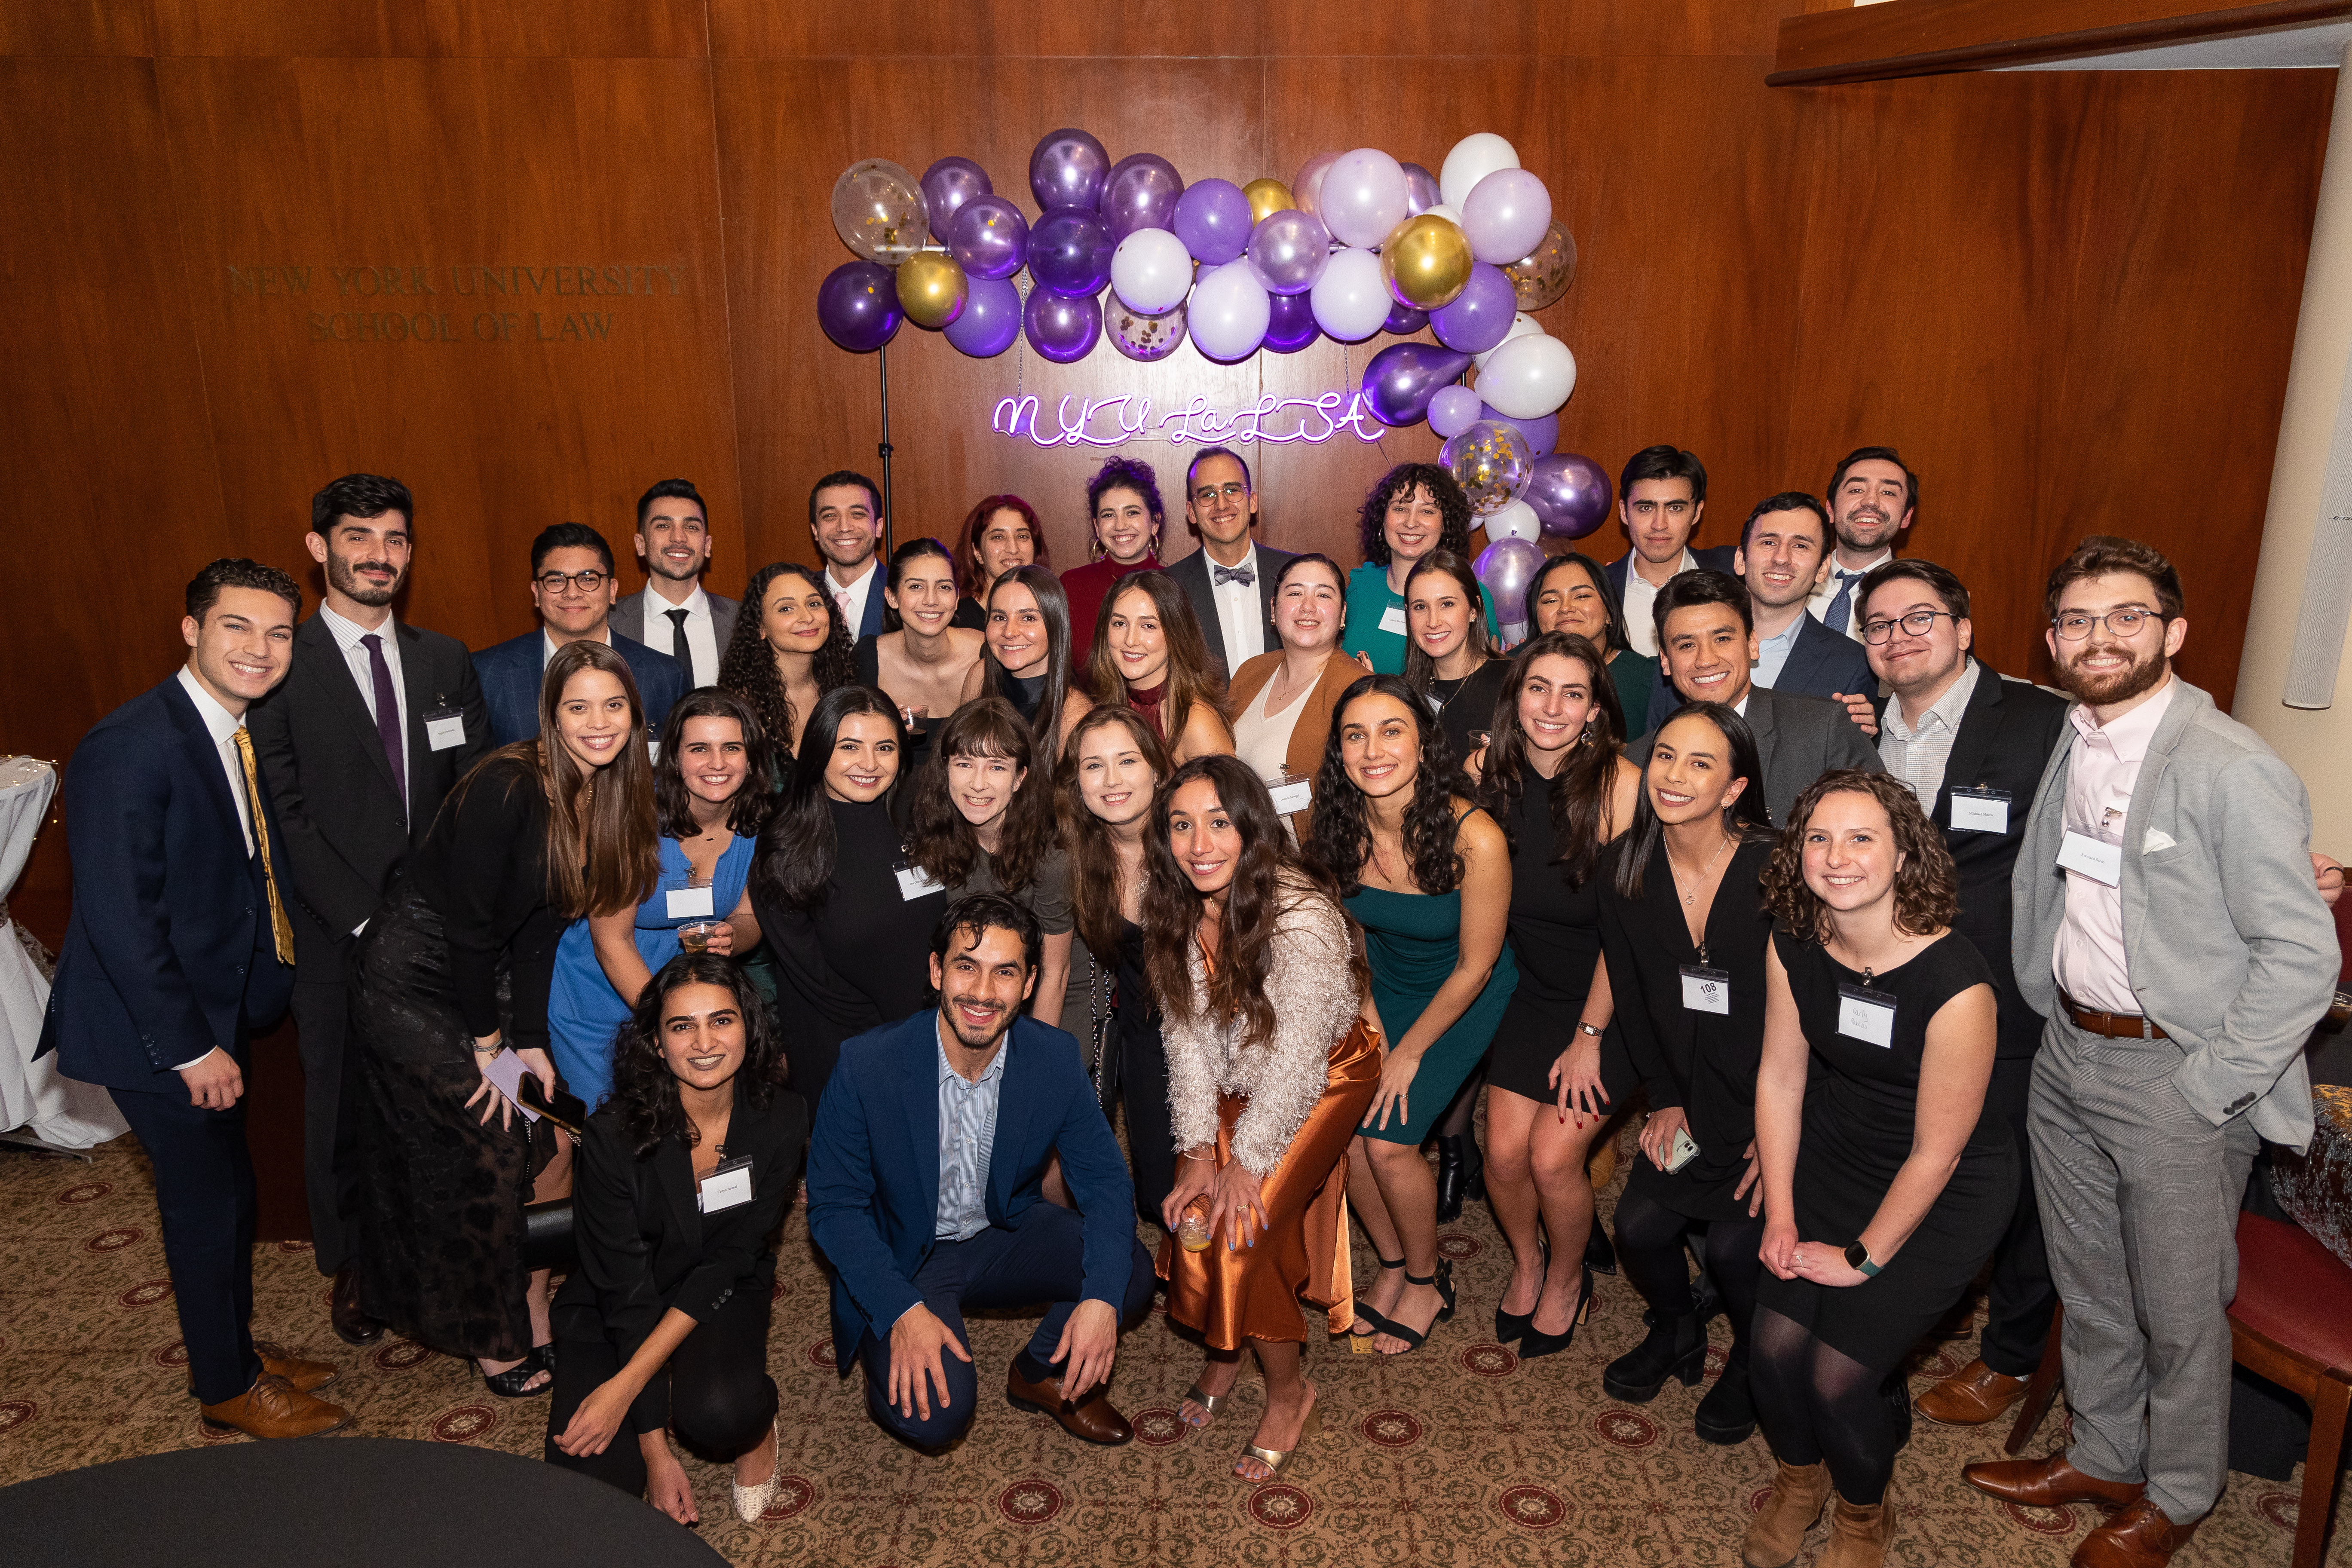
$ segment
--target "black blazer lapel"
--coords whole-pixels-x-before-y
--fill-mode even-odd
[[[1223,663],[1225,642],[1209,562],[1204,548],[1197,551],[1181,564],[1190,568],[1185,586],[1211,658],[1220,664]]]
[[[1994,740],[2003,724],[2004,682],[1997,671],[1978,659],[1977,685],[1964,710],[1945,767],[1943,780],[1929,814],[1931,820],[1944,826],[1949,826],[1949,797],[1953,786],[1970,787],[1977,783]],[[2025,803],[2012,803],[2012,811],[2022,812]]]
[[[368,710],[345,658],[331,632],[316,616],[299,630],[297,655],[306,660],[324,690],[326,702],[352,730],[358,749],[366,758],[389,794],[397,796],[400,793],[383,747],[376,722]],[[404,676],[409,669],[409,658],[403,657]],[[413,739],[407,747],[412,758],[415,750]],[[412,694],[409,709],[414,715],[416,706]]]

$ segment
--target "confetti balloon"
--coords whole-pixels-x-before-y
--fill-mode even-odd
[[[1103,311],[1103,330],[1116,349],[1128,358],[1145,363],[1165,359],[1186,340],[1187,310],[1182,302],[1157,315],[1145,315],[1129,309],[1115,292],[1106,300]]]
[[[1518,499],[1532,479],[1536,456],[1524,435],[1511,425],[1482,419],[1445,441],[1440,455],[1441,464],[1452,474],[1469,500],[1474,515],[1484,517],[1496,512]]]
[[[1503,265],[1502,270],[1512,285],[1519,311],[1540,310],[1557,301],[1572,283],[1578,262],[1577,246],[1566,229],[1556,220],[1549,224],[1543,239],[1528,257]]]
[[[923,245],[929,224],[928,205],[918,180],[907,170],[887,160],[869,159],[852,163],[835,182],[830,206],[837,232],[850,249],[864,258],[893,268],[906,259]]]

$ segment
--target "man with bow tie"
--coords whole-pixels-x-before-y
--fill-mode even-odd
[[[1263,547],[1253,537],[1259,512],[1248,467],[1237,454],[1223,447],[1202,449],[1189,467],[1183,502],[1188,527],[1202,542],[1202,549],[1167,569],[1183,591],[1200,625],[1208,653],[1222,682],[1244,662],[1275,646],[1270,626],[1275,580],[1293,553]]]

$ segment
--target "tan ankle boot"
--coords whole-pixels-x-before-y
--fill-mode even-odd
[[[1820,1514],[1831,1490],[1824,1462],[1801,1467],[1780,1463],[1769,1498],[1745,1534],[1741,1556],[1746,1568],[1786,1568],[1799,1554],[1805,1534]]]
[[[1817,1568],[1881,1568],[1894,1531],[1895,1510],[1890,1497],[1874,1505],[1860,1506],[1836,1496],[1833,1503],[1831,1540],[1817,1561]]]

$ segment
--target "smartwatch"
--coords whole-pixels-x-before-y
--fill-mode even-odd
[[[1864,1243],[1858,1239],[1843,1249],[1843,1257],[1848,1264],[1866,1278],[1874,1277],[1881,1272],[1881,1266],[1872,1260]]]

